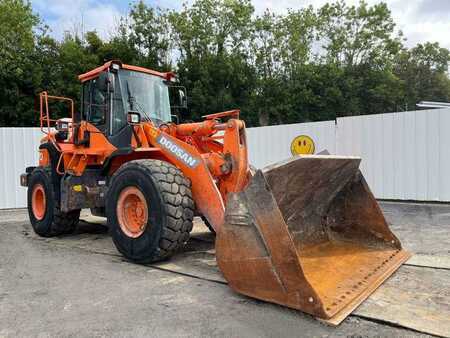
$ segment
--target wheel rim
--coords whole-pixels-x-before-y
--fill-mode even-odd
[[[44,218],[46,210],[46,199],[45,192],[44,188],[42,184],[36,184],[33,189],[32,194],[32,209],[34,217],[38,220],[42,220]]]
[[[137,187],[127,187],[120,193],[117,205],[117,212],[118,222],[122,231],[129,237],[136,238],[142,234],[148,226],[148,208],[146,200],[142,192]]]

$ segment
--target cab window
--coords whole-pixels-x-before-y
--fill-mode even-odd
[[[103,125],[106,123],[107,101],[107,97],[106,93],[99,90],[96,85],[96,80],[92,80],[91,89],[91,99],[90,110],[88,118],[88,121],[95,125]]]
[[[96,79],[88,81],[83,84],[83,118],[87,121],[99,127],[106,125],[106,117],[108,109],[107,93],[99,90],[96,85]]]
[[[86,121],[87,120],[90,102],[90,81],[83,83],[82,98],[82,120]]]
[[[118,75],[114,73],[116,86],[115,90],[112,94],[112,104],[113,108],[112,109],[113,113],[112,118],[112,133],[115,134],[127,125],[126,116],[123,103],[121,89],[118,79]]]

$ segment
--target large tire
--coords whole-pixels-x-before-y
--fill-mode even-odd
[[[193,226],[194,204],[190,187],[191,183],[178,168],[169,163],[158,160],[136,160],[124,164],[113,176],[109,185],[106,207],[106,213],[113,241],[117,248],[127,259],[139,263],[150,263],[168,258],[179,249],[186,244]]]
[[[43,237],[49,237],[72,233],[76,228],[79,221],[80,209],[66,213],[61,212],[56,202],[51,179],[51,170],[40,167],[33,170],[29,178],[27,198],[28,202],[28,211],[31,224],[36,234]]]

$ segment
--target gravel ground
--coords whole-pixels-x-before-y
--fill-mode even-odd
[[[145,336],[260,337],[325,337],[329,336],[348,337],[428,337],[422,333],[353,316],[349,317],[338,327],[330,327],[300,312],[258,301],[236,294],[223,283],[185,275],[175,271],[165,271],[159,268],[132,264],[125,261],[118,255],[109,252],[112,244],[103,226],[83,223],[77,234],[62,238],[56,242],[40,239],[33,233],[25,210],[0,211],[0,337],[46,336],[82,337],[113,336],[128,337]],[[75,247],[70,244],[87,239],[106,251]],[[398,223],[396,211],[388,207],[387,218]],[[202,224],[196,224],[197,232],[207,231]],[[196,241],[188,246],[195,249]],[[446,249],[438,247],[436,251],[441,252]],[[419,245],[414,240],[411,245]]]

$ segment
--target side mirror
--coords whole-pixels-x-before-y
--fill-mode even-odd
[[[133,125],[139,124],[141,121],[141,117],[139,113],[135,111],[129,111],[127,115],[127,120],[128,124]]]
[[[97,87],[100,91],[105,92],[109,91],[110,92],[114,92],[115,87],[115,83],[114,76],[112,73],[104,71],[105,72],[101,72],[97,80]]]
[[[185,108],[187,108],[187,98],[185,90],[181,89],[179,89],[178,92],[179,97],[180,107]]]
[[[183,86],[175,86],[169,85],[169,89],[171,106],[172,108],[181,109],[187,109],[187,92],[185,87]]]

